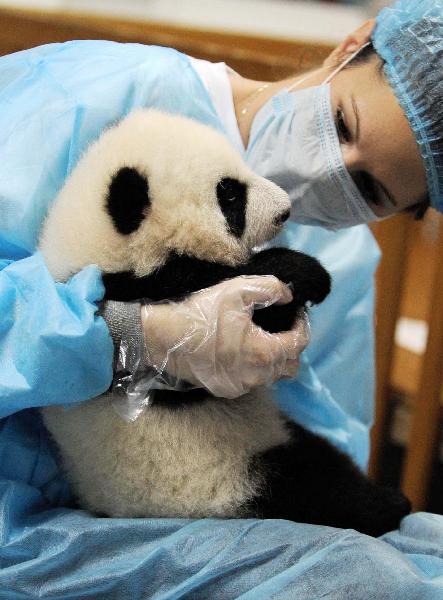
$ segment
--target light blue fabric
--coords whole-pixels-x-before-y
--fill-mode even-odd
[[[33,598],[111,600],[177,600],[181,598],[196,600],[345,600],[441,600],[443,592],[443,516],[418,514],[404,518],[400,530],[386,536],[383,541],[345,530],[273,520],[249,520],[111,519],[95,518],[79,510],[49,508],[35,487],[25,483],[5,481],[0,484],[1,495],[0,515],[7,509],[8,519],[2,519],[0,527],[0,600],[19,600]],[[29,422],[32,444],[38,443],[39,437],[34,423]]]
[[[425,164],[431,203],[439,211],[443,212],[443,82],[442,78],[443,60],[443,0],[400,0],[389,7],[380,12],[376,20],[376,26],[372,36],[372,41],[377,51],[386,63],[384,69],[387,77],[395,92],[398,99],[404,110],[413,130]]]
[[[109,384],[113,349],[103,321],[95,316],[95,303],[104,293],[96,267],[88,267],[66,284],[53,284],[39,253],[35,253],[38,231],[50,203],[86,145],[106,127],[136,106],[154,106],[193,117],[221,128],[206,91],[184,55],[166,49],[101,42],[78,42],[42,47],[0,59],[0,382],[0,469],[0,600],[35,598],[117,598],[240,598],[244,599],[346,597],[370,599],[437,598],[442,589],[441,543],[443,524],[436,516],[423,535],[420,517],[409,518],[414,535],[393,534],[388,544],[351,532],[279,521],[234,520],[98,519],[74,508],[68,487],[55,459],[56,453],[42,425],[38,411],[29,407],[93,396]],[[312,314],[314,336],[298,382],[279,385],[279,403],[299,420],[329,436],[363,464],[367,456],[367,435],[372,413],[372,371],[364,362],[372,360],[372,276],[378,253],[365,227],[335,234],[294,225],[283,234],[283,241],[319,256],[332,271],[336,284],[332,297]]]

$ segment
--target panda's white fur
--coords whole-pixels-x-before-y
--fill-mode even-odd
[[[276,186],[251,172],[220,133],[190,120],[149,110],[139,110],[106,132],[88,150],[74,170],[50,211],[42,232],[40,248],[55,279],[64,280],[87,264],[96,263],[106,272],[133,270],[138,276],[150,273],[164,262],[170,249],[206,260],[237,264],[247,259],[253,247],[275,236],[279,229],[273,219],[290,208],[287,195]],[[109,393],[71,408],[51,407],[42,410],[45,422],[60,448],[67,473],[82,504],[92,510],[112,516],[176,516],[184,517],[221,516],[240,516],[245,503],[261,488],[260,476],[248,473],[248,464],[252,456],[285,442],[289,437],[283,418],[266,390],[261,389],[237,400],[211,399],[182,411],[172,411],[160,406],[149,408],[134,422],[126,422],[113,410]],[[106,209],[106,194],[113,174],[123,166],[135,167],[148,177],[151,203],[145,219],[137,230],[128,236],[118,233]],[[214,193],[218,181],[224,177],[239,179],[248,186],[245,231],[239,239],[230,234]]]

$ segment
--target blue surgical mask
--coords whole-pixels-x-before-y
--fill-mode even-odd
[[[330,79],[342,68],[344,63],[323,84],[294,92],[284,89],[279,92],[258,111],[252,124],[246,158],[248,165],[258,174],[271,180],[288,192],[292,204],[291,219],[301,224],[318,225],[328,229],[338,229],[379,220],[360,193],[344,163],[332,111]]]

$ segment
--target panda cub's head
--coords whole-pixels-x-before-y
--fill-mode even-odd
[[[137,277],[144,277],[161,268],[171,255],[192,257],[199,260],[234,266],[247,261],[253,247],[275,237],[289,214],[290,204],[286,193],[270,182],[256,175],[247,168],[240,156],[222,135],[211,128],[184,117],[170,115],[154,110],[139,109],[108,130],[87,150],[70,176],[50,210],[42,231],[40,248],[55,279],[63,281],[88,264],[96,264],[106,273],[131,272]]]

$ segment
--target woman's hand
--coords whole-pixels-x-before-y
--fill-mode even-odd
[[[217,397],[234,398],[246,393],[258,385],[269,384],[283,377],[293,377],[297,372],[300,355],[308,343],[309,331],[307,321],[302,321],[291,331],[275,334],[270,334],[254,324],[251,318],[254,308],[290,303],[292,295],[288,287],[273,276],[241,276],[194,293],[183,301],[143,305],[142,310],[142,320],[145,338],[146,362],[160,373],[165,372],[199,387],[204,387]]]

